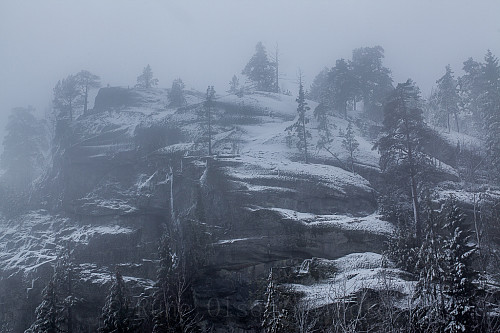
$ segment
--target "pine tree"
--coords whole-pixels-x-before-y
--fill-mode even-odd
[[[414,325],[423,331],[430,332],[438,332],[442,331],[446,323],[444,318],[445,310],[444,282],[446,275],[446,268],[444,260],[445,254],[443,248],[444,244],[444,240],[439,231],[441,227],[439,219],[434,212],[430,211],[426,226],[425,235],[418,254],[418,260],[416,264],[416,270],[419,274],[419,279],[416,285],[413,297],[413,301],[416,307],[412,320]]]
[[[489,50],[485,57],[485,63],[482,67],[482,73],[483,93],[481,96],[481,106],[482,112],[485,122],[487,153],[492,166],[494,174],[497,178],[500,177],[500,69],[498,60]]]
[[[36,319],[35,321],[26,332],[33,333],[59,333],[60,331],[59,327],[60,317],[60,307],[55,286],[53,280],[50,280],[48,284],[44,289],[42,293],[42,301],[36,309]]]
[[[158,79],[154,78],[152,70],[150,65],[148,64],[143,70],[143,71],[141,75],[137,77],[137,85],[135,86],[142,88],[149,89],[153,87],[158,85]]]
[[[265,48],[262,43],[263,42],[258,42],[255,48],[255,53],[249,61],[243,70],[242,74],[247,76],[249,80],[253,82],[256,90],[269,92],[273,92],[275,89],[275,70],[273,66],[269,60]]]
[[[309,99],[317,102],[321,104],[327,104],[328,98],[328,82],[330,75],[330,68],[325,67],[317,74],[312,83],[309,90],[307,97]]]
[[[446,72],[440,79],[436,81],[437,85],[436,98],[436,102],[438,109],[437,111],[441,119],[445,120],[446,125],[449,133],[451,129],[450,120],[450,116],[453,115],[454,116],[457,132],[459,132],[458,112],[459,112],[459,97],[457,87],[457,82],[454,77],[450,65],[446,65]]]
[[[243,93],[243,89],[240,87],[240,83],[238,77],[235,75],[234,74],[230,82],[229,83],[230,88],[229,89],[227,92],[231,94],[235,94],[240,97],[242,97]]]
[[[480,102],[480,97],[482,94],[483,85],[481,83],[482,80],[481,75],[481,64],[471,58],[470,58],[463,63],[463,71],[466,73],[458,79],[459,93],[460,101],[459,99],[460,111],[463,113],[469,115],[472,121],[472,125],[478,130],[483,127],[483,118],[481,114]]]
[[[215,91],[213,86],[208,86],[206,93],[205,100],[203,104],[203,108],[200,111],[199,115],[199,119],[202,123],[202,127],[204,127],[204,136],[208,144],[208,155],[212,156],[212,137],[213,133],[212,128],[212,121],[214,110],[216,104],[215,97]]]
[[[176,79],[172,82],[172,86],[169,92],[168,91],[169,106],[174,107],[179,107],[183,106],[186,102],[186,100],[184,94],[184,90],[185,86],[183,82],[179,77],[178,79]]]
[[[18,193],[27,190],[32,181],[42,172],[41,168],[44,163],[44,153],[48,148],[48,143],[45,135],[45,131],[41,122],[37,120],[33,114],[34,110],[32,107],[18,107],[13,109],[6,126],[7,133],[3,140],[3,151],[1,155],[0,166],[6,171],[3,176],[3,180],[14,192]]]
[[[351,167],[351,172],[355,174],[354,166],[355,156],[354,156],[356,151],[358,150],[359,144],[355,137],[355,136],[351,121],[349,121],[348,125],[345,132],[340,131],[340,136],[343,137],[342,142],[342,147],[348,152],[349,156],[348,160]]]
[[[88,105],[88,98],[89,90],[99,88],[101,85],[99,76],[95,75],[90,72],[86,70],[81,70],[83,71],[78,72],[75,76],[82,100],[83,106],[84,107],[83,112],[85,114],[87,113]]]
[[[330,146],[333,141],[333,136],[332,132],[330,128],[330,123],[326,108],[323,104],[319,104],[314,110],[314,117],[316,118],[318,126],[317,128],[319,137],[316,145],[319,150],[324,149],[331,154],[336,157],[336,155],[330,150]]]
[[[75,107],[81,105],[81,92],[79,88],[79,82],[76,76],[70,75],[64,79],[60,80],[56,85],[54,89],[54,93],[53,104],[55,109],[57,113],[56,116],[57,120],[68,121],[70,124],[73,120],[74,116]]]
[[[72,333],[74,324],[73,323],[74,317],[73,312],[73,308],[77,301],[77,300],[74,294],[74,285],[75,281],[74,270],[74,265],[71,259],[72,252],[70,248],[65,248],[58,256],[54,270],[54,277],[53,277],[61,307],[61,327],[65,327],[66,333]]]
[[[73,266],[70,259],[70,251],[66,250],[59,254],[54,269],[54,273],[49,283],[43,292],[43,298],[42,302],[37,308],[36,312],[37,318],[31,327],[29,332],[36,333],[41,332],[45,333],[54,332],[58,332],[73,333],[73,316],[72,309],[75,303],[75,298],[73,294]]]
[[[357,88],[363,100],[364,110],[375,119],[380,119],[382,115],[381,104],[393,89],[392,82],[392,78],[390,77],[391,71],[387,68],[383,66],[382,61],[384,57],[384,49],[378,45],[373,47],[364,47],[353,50],[352,59],[352,69],[357,82]]]
[[[154,301],[153,304],[153,333],[159,333],[168,332],[169,315],[170,308],[174,302],[173,289],[171,285],[174,270],[178,264],[178,259],[175,253],[171,250],[169,238],[163,235],[159,249],[159,253],[160,259],[157,274],[157,280],[155,284],[156,290],[153,296]]]
[[[336,66],[329,72],[329,81],[331,96],[330,104],[344,115],[344,118],[347,118],[347,110],[348,102],[355,99],[358,87],[354,74],[351,63],[343,59],[341,59],[336,61]]]
[[[198,327],[199,319],[196,314],[192,299],[191,282],[189,273],[186,269],[186,259],[182,249],[183,245],[179,244],[178,248],[182,252],[174,252],[173,237],[164,235],[159,246],[159,253],[160,259],[155,286],[156,290],[153,296],[153,333],[178,332],[199,332]],[[178,239],[183,239],[179,235]]]
[[[99,329],[99,333],[120,333],[135,332],[135,324],[134,311],[130,301],[125,283],[121,274],[117,270],[104,306],[102,310],[102,316],[103,324]]]
[[[379,140],[375,147],[378,148],[381,155],[380,160],[380,167],[384,173],[390,175],[392,179],[401,181],[408,186],[411,193],[411,199],[417,243],[421,243],[422,229],[418,193],[419,175],[422,167],[428,163],[428,159],[423,152],[423,144],[427,137],[427,128],[424,123],[423,118],[423,112],[420,106],[421,103],[418,89],[410,78],[404,83],[400,83],[389,98],[384,107],[383,135]]]
[[[445,242],[444,248],[446,255],[445,260],[447,267],[444,291],[448,299],[446,305],[446,310],[448,317],[445,332],[455,333],[456,332],[471,332],[475,331],[477,324],[478,311],[476,298],[478,290],[474,283],[479,274],[473,269],[473,262],[475,258],[477,248],[470,243],[471,232],[465,227],[465,217],[452,197],[447,204],[444,210],[446,222],[445,227],[449,233],[449,237]]]
[[[308,163],[308,150],[307,152],[308,141],[311,137],[311,133],[307,130],[306,125],[309,121],[309,119],[306,115],[306,112],[310,110],[310,108],[307,104],[305,97],[302,80],[302,76],[300,74],[299,81],[299,93],[296,101],[298,104],[297,110],[298,116],[296,122],[290,126],[285,129],[285,131],[294,131],[298,138],[297,147],[303,154],[305,163]]]

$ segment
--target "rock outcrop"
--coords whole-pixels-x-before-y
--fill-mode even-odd
[[[385,239],[393,227],[377,215],[377,194],[373,186],[378,180],[378,157],[369,140],[362,137],[359,129],[360,152],[357,156],[359,175],[343,169],[347,156],[338,143],[332,147],[335,157],[323,151],[313,151],[312,164],[303,164],[297,148],[286,144],[289,140],[285,131],[296,115],[296,104],[293,97],[274,94],[255,94],[242,97],[228,96],[219,98],[213,117],[213,156],[207,156],[203,123],[198,119],[204,102],[198,93],[187,93],[187,106],[177,109],[167,109],[166,91],[117,88],[102,88],[96,98],[95,108],[72,123],[70,139],[60,145],[55,153],[53,166],[38,185],[30,203],[32,211],[13,219],[2,221],[0,236],[0,318],[15,323],[14,331],[22,331],[33,318],[34,309],[40,300],[40,293],[50,277],[58,250],[70,246],[79,283],[75,291],[79,300],[74,310],[82,330],[94,331],[112,273],[118,266],[139,302],[145,302],[155,279],[158,241],[166,225],[174,223],[172,216],[188,215],[199,208],[212,238],[213,260],[204,278],[194,286],[198,305],[208,322],[220,328],[229,325],[251,332],[260,320],[254,309],[264,280],[272,266],[300,266],[303,261],[314,257],[335,260],[354,253],[381,253]],[[311,121],[312,146],[318,135],[315,121]],[[337,126],[345,127],[347,122],[339,118]]]

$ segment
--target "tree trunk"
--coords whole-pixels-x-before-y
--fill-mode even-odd
[[[72,103],[70,100],[69,106],[70,122],[71,123],[73,119],[73,112],[72,107]]]
[[[410,171],[411,191],[413,211],[414,216],[415,230],[416,241],[418,246],[420,246],[422,237],[422,230],[420,218],[419,206],[417,190],[417,185],[415,177],[416,174],[415,165],[411,143],[410,136],[407,131],[406,135],[408,154],[408,159]]]
[[[353,153],[354,149],[352,149],[352,145],[351,144],[350,150],[350,154],[351,166],[351,170],[353,174],[355,174],[354,165],[354,160]]]
[[[415,227],[415,232],[416,236],[417,244],[420,245],[421,241],[422,230],[420,220],[419,206],[417,192],[417,188],[415,178],[413,174],[411,176],[411,183],[412,201],[414,217]]]
[[[457,132],[460,133],[459,126],[458,116],[457,113],[454,113],[455,122],[456,124]]]
[[[302,121],[303,138],[304,142],[304,153],[305,163],[308,164],[308,159],[307,144],[307,140],[305,124],[305,116],[304,114]]]
[[[84,114],[88,113],[87,112],[88,96],[88,85],[85,86],[84,104]]]
[[[211,112],[210,107],[209,105],[207,109],[208,125],[208,155],[212,155],[211,135]]]

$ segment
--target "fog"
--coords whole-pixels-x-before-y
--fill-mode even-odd
[[[256,42],[262,41],[270,54],[278,42],[284,87],[293,91],[296,85],[296,75],[299,68],[304,72],[307,87],[321,68],[334,65],[337,58],[349,58],[355,47],[381,45],[385,50],[385,65],[392,70],[394,81],[399,82],[409,77],[415,80],[425,95],[444,72],[445,65],[449,63],[457,75],[461,73],[462,62],[471,56],[481,61],[487,49],[500,57],[500,1],[327,1],[257,0],[245,1],[223,0],[205,1],[136,1],[114,0],[61,1],[49,0],[39,1],[1,0],[0,6],[0,138],[11,107],[32,105],[41,113],[49,106],[52,90],[57,80],[84,68],[100,76],[104,85],[133,86],[143,67],[150,63],[161,87],[169,87],[173,79],[181,77],[188,88],[203,90],[210,84],[219,92],[225,91],[233,74],[240,75],[242,69],[253,53]]]

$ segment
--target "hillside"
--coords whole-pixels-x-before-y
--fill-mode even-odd
[[[187,93],[187,105],[180,108],[168,108],[166,89],[100,88],[93,110],[74,121],[69,138],[62,142],[53,160],[53,165],[39,181],[30,201],[30,211],[20,216],[2,219],[0,233],[0,274],[1,318],[13,318],[18,332],[24,330],[40,300],[40,294],[50,277],[58,251],[71,247],[75,274],[79,282],[76,286],[78,318],[91,331],[95,329],[112,273],[119,268],[135,299],[146,305],[152,292],[158,262],[157,245],[164,230],[197,214],[210,236],[211,263],[204,268],[205,276],[193,285],[200,310],[208,324],[220,329],[229,325],[246,332],[254,332],[259,325],[263,298],[262,288],[271,266],[285,274],[300,273],[300,278],[285,282],[312,309],[331,303],[341,294],[353,294],[363,288],[374,288],[382,276],[391,279],[391,288],[400,293],[402,303],[413,287],[406,274],[383,261],[381,256],[388,238],[394,231],[394,226],[383,219],[378,210],[378,187],[381,182],[377,151],[372,149],[379,124],[364,120],[360,111],[350,114],[359,146],[355,156],[355,174],[348,167],[348,152],[342,147],[338,132],[347,128],[348,121],[335,115],[330,118],[334,139],[328,151],[315,147],[319,137],[317,122],[310,111],[308,128],[311,133],[311,163],[306,164],[285,130],[296,118],[296,97],[270,93],[256,93],[239,97],[232,95],[218,96],[213,118],[213,156],[208,156],[203,124],[198,118],[203,109],[204,95],[193,91]],[[435,192],[443,198],[458,189],[458,171],[446,154],[460,139],[439,133],[444,151],[432,152],[446,185]],[[310,267],[313,261],[321,273],[317,277]],[[312,111],[318,105],[308,101]],[[462,190],[465,202],[468,194]],[[218,311],[214,316],[214,301]]]

